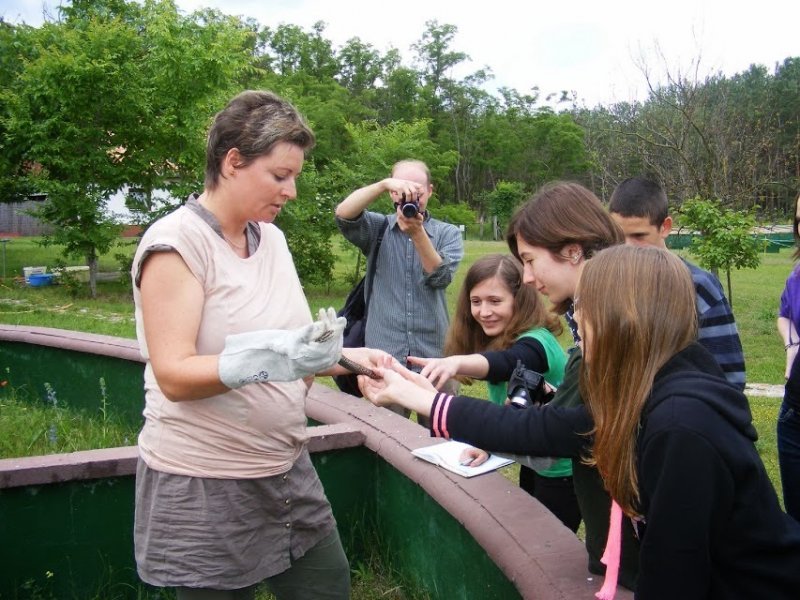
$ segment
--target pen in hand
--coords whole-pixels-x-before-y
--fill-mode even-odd
[[[475,457],[469,457],[467,458],[462,460],[458,463],[462,466],[471,466],[475,459]]]

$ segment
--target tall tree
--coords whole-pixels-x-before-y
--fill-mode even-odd
[[[12,97],[10,90],[24,68],[25,61],[29,59],[33,48],[31,44],[31,28],[25,25],[16,26],[5,22],[0,17],[0,202],[21,202],[28,195],[36,191],[31,186],[25,175],[34,165],[26,162],[24,152],[25,146],[12,138],[9,131],[9,114]]]
[[[304,31],[301,27],[294,25],[281,24],[272,31],[266,30],[266,43],[272,54],[271,63],[278,74],[284,76],[302,72],[311,77],[320,80],[330,80],[339,73],[339,66],[331,42],[323,36],[326,25],[321,21],[317,21],[310,32]]]
[[[340,67],[338,77],[339,82],[356,97],[369,102],[371,93],[374,89],[378,80],[383,75],[383,61],[378,51],[372,45],[362,42],[359,38],[355,37],[350,39],[339,49],[338,56]]]
[[[384,125],[396,121],[411,122],[418,118],[422,118],[427,112],[421,101],[420,74],[416,70],[402,65],[400,54],[396,49],[390,49],[385,56],[383,61],[384,71],[382,78],[385,84],[376,92],[376,107],[379,122]]]
[[[28,177],[49,198],[38,215],[56,227],[44,242],[62,244],[70,257],[82,256],[90,268],[90,291],[96,293],[97,256],[109,250],[118,229],[105,209],[109,198],[124,186],[149,189],[195,187],[202,180],[203,132],[207,128],[211,105],[221,106],[220,97],[231,93],[222,83],[237,76],[247,65],[247,31],[238,21],[209,12],[183,18],[169,0],[110,4],[101,1],[76,3],[64,11],[65,18],[30,31],[31,56],[9,91],[8,138],[24,149],[24,160],[38,168]]]
[[[665,83],[656,83],[651,76],[651,65],[641,64],[640,68],[649,84],[649,97],[642,103],[622,103],[600,111],[600,118],[591,119],[593,152],[603,177],[622,178],[639,173],[650,173],[663,181],[669,194],[678,199],[697,196],[720,198],[726,205],[748,208],[761,200],[775,177],[774,158],[776,111],[768,73],[763,67],[755,66],[729,79],[718,73],[701,75],[701,56],[695,59],[686,71],[668,66],[662,55],[662,70],[667,74]]]
[[[443,110],[445,101],[443,97],[447,93],[447,89],[452,82],[452,78],[449,74],[454,67],[469,59],[468,55],[462,52],[453,51],[450,47],[457,32],[457,27],[450,24],[441,25],[435,20],[430,20],[425,23],[426,28],[418,42],[414,43],[411,47],[416,53],[416,61],[421,67],[424,92],[429,109],[434,116]]]

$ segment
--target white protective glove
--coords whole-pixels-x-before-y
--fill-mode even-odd
[[[333,308],[319,310],[319,320],[294,330],[261,330],[227,336],[224,350],[219,357],[219,376],[222,383],[233,389],[255,382],[278,382],[293,381],[321,372],[337,363],[342,351],[343,331],[347,320],[343,317],[337,317]]]

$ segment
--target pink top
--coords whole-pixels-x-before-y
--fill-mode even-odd
[[[144,410],[145,424],[138,441],[141,458],[154,470],[182,475],[218,478],[258,478],[288,471],[307,440],[305,408],[307,389],[303,381],[250,384],[223,394],[200,400],[173,402],[164,397],[153,374],[143,327],[140,290],[134,285],[136,328],[142,356],[148,360],[144,377],[146,404]],[[310,311],[282,232],[272,224],[260,223],[261,239],[257,251],[245,259],[238,257],[201,217],[184,206],[152,225],[143,236],[134,258],[132,273],[135,282],[142,257],[156,246],[169,246],[177,251],[205,290],[205,301],[196,344],[199,355],[221,354],[228,334],[264,329],[291,329],[311,323]]]

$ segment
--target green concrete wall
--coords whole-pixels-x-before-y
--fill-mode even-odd
[[[135,574],[132,533],[134,502],[134,476],[130,476],[4,489],[0,490],[0,599],[20,598],[65,599],[158,598],[162,590],[143,585]],[[329,498],[352,568],[376,556],[395,572],[407,589],[426,592],[432,599],[510,599],[520,597],[513,585],[460,524],[419,487],[363,446],[313,455],[313,460]]]

